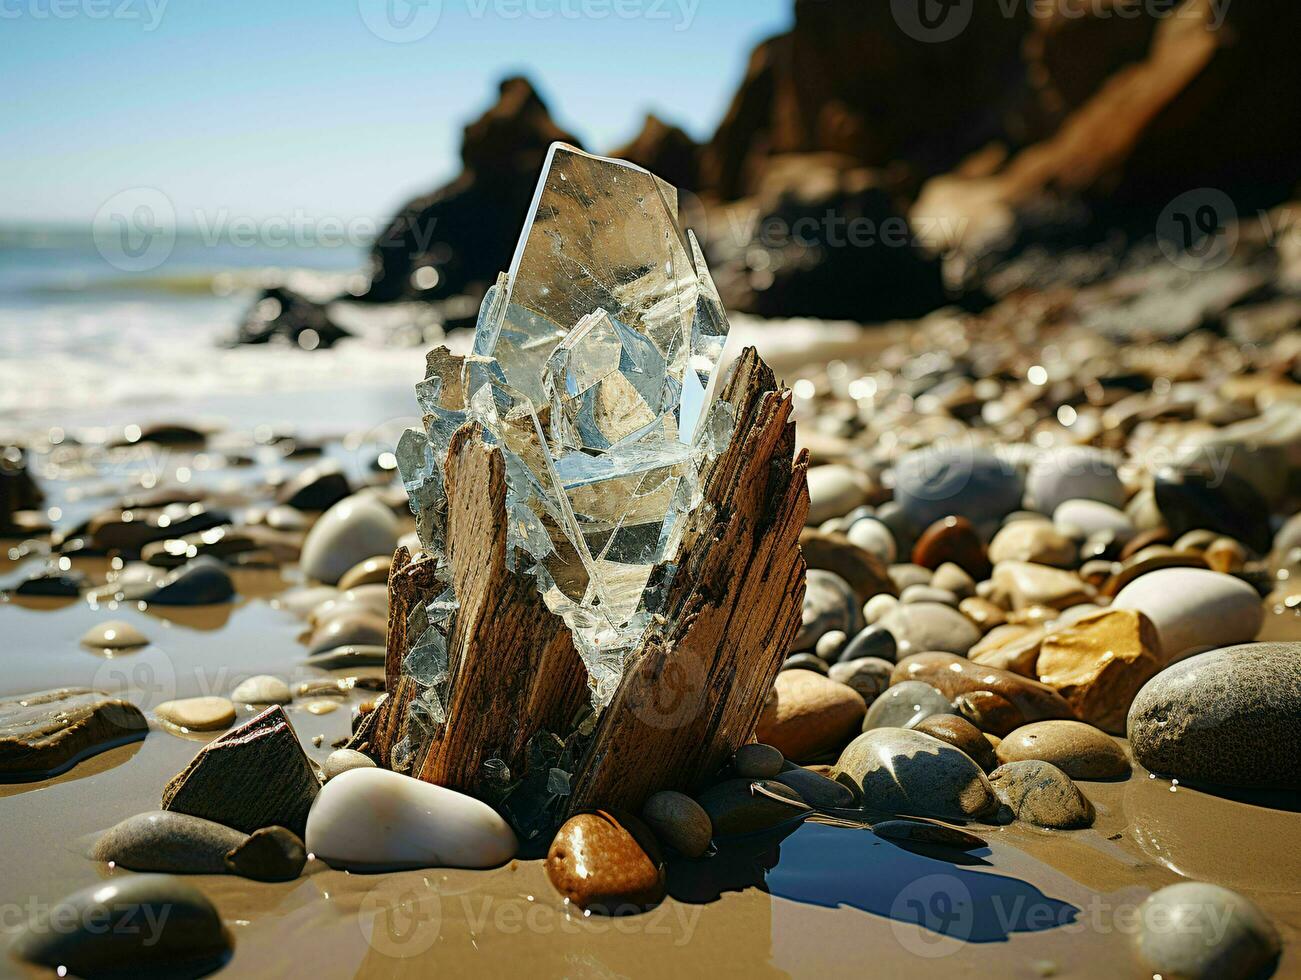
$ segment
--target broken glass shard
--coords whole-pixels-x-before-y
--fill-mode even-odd
[[[644,169],[556,144],[551,148],[511,265],[483,298],[471,353],[461,358],[440,347],[428,355],[425,379],[416,387],[424,428],[405,434],[396,453],[424,549],[441,560],[446,514],[444,467],[452,434],[465,422],[476,422],[505,458],[509,567],[533,577],[548,607],[566,620],[588,671],[594,709],[607,705],[621,679],[626,657],[636,646],[662,603],[687,515],[701,504],[705,464],[725,450],[735,421],[730,405],[713,400],[729,324],[695,235],[679,228],[676,190]],[[439,617],[434,603],[408,657],[412,675],[442,704],[440,683],[445,683],[446,643],[440,649],[432,634],[445,635],[450,616]]]

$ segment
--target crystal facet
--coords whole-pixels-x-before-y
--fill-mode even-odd
[[[444,466],[452,434],[466,421],[477,422],[504,455],[507,487],[508,561],[512,570],[533,575],[549,609],[565,618],[589,674],[594,708],[608,704],[622,675],[625,658],[641,639],[666,589],[663,574],[650,586],[653,567],[673,559],[687,514],[702,500],[700,467],[725,449],[734,423],[730,405],[711,402],[727,332],[727,319],[695,236],[677,225],[677,191],[644,169],[556,144],[551,149],[511,266],[488,291],[481,306],[471,353],[461,358],[440,347],[428,356],[426,378],[416,387],[425,431],[409,430],[398,445],[397,458],[425,550],[442,559],[445,517]],[[422,687],[428,715],[438,724],[446,683],[446,618],[437,621],[430,608],[426,629],[407,632],[415,639],[405,664]]]

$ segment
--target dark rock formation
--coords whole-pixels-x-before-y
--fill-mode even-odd
[[[269,343],[273,340],[283,340],[306,350],[330,347],[339,340],[352,335],[348,331],[333,322],[324,307],[285,287],[270,287],[252,305],[231,341],[232,345]]]
[[[641,131],[631,142],[611,152],[611,156],[638,164],[679,189],[694,190],[699,187],[699,158],[700,148],[689,135],[679,128],[661,120],[653,114],[648,114]]]

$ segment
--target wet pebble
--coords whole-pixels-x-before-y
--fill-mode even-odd
[[[944,651],[963,655],[980,640],[980,632],[973,624],[954,608],[944,604],[929,602],[920,602],[900,606],[886,614],[878,624],[894,637],[899,659],[923,651]],[[880,656],[879,652],[865,652],[859,655]]]
[[[327,781],[349,770],[361,768],[376,768],[377,764],[371,757],[361,752],[352,749],[342,748],[329,753],[322,766],[323,775]]]
[[[936,714],[921,720],[914,726],[916,730],[932,736],[950,744],[967,754],[983,770],[988,772],[997,767],[998,761],[993,744],[988,737],[966,719],[954,714]]]
[[[222,730],[231,726],[235,722],[236,712],[234,704],[226,698],[214,696],[202,696],[162,702],[155,709],[155,714],[162,720],[187,730],[200,732]]]
[[[159,580],[154,588],[144,594],[143,599],[151,604],[178,606],[211,605],[227,602],[235,596],[235,588],[229,573],[221,563],[211,557],[201,557],[177,568]]]
[[[990,815],[997,806],[990,784],[977,764],[965,754],[946,742],[913,730],[882,728],[863,733],[847,746],[836,763],[833,778],[844,781],[857,790],[865,808],[897,814],[963,819]]]
[[[912,562],[921,567],[934,570],[946,563],[956,564],[976,580],[984,579],[989,575],[990,565],[985,545],[977,531],[970,521],[962,517],[950,515],[939,519],[927,526],[916,542],[912,550]]]
[[[826,632],[839,631],[851,636],[859,627],[859,607],[857,597],[844,579],[834,573],[820,569],[810,569],[807,574],[801,628],[793,644],[796,651],[811,650]]]
[[[1162,653],[1167,662],[1177,659],[1190,650],[1223,647],[1247,642],[1255,638],[1263,623],[1264,615],[1260,597],[1252,587],[1239,579],[1206,569],[1188,568],[1162,568],[1137,578],[1121,589],[1112,602],[1112,608],[1139,610],[1156,626]]]
[[[872,658],[892,661],[896,655],[897,645],[894,635],[882,625],[873,625],[865,628],[846,643],[839,655],[839,661],[845,662],[867,658]]]
[[[226,857],[226,867],[231,872],[250,879],[269,882],[292,881],[300,875],[306,863],[307,855],[304,843],[297,835],[284,827],[272,826],[257,829]]]
[[[756,727],[756,736],[760,741],[775,746],[787,759],[808,760],[835,751],[859,729],[866,710],[863,699],[851,688],[812,671],[790,670],[779,673]]]
[[[132,624],[121,620],[111,620],[91,628],[84,633],[80,640],[81,644],[91,649],[108,650],[114,651],[138,648],[149,643],[148,638]]]
[[[300,562],[301,569],[306,578],[333,585],[356,564],[378,553],[390,552],[395,548],[400,525],[394,513],[371,493],[363,492],[344,498],[329,508],[309,531],[303,545]]]
[[[786,761],[782,753],[773,746],[762,743],[749,743],[738,748],[733,759],[733,767],[737,775],[744,778],[772,778],[782,771]]]
[[[1246,980],[1267,975],[1281,952],[1279,931],[1256,905],[1239,894],[1216,885],[1184,880],[1153,892],[1139,907],[1140,930],[1135,938],[1139,954],[1148,965],[1152,975],[1187,980]]]
[[[1071,720],[1047,720],[1026,725],[1014,730],[1002,739],[997,754],[1001,763],[1035,760],[1051,763],[1073,779],[1110,779],[1127,776],[1132,768],[1124,751],[1114,739],[1094,726]]]
[[[702,855],[709,847],[713,831],[709,816],[696,801],[680,792],[668,790],[654,793],[643,806],[642,817],[659,839],[686,857],[694,858]]]
[[[941,693],[928,684],[917,681],[904,681],[889,688],[876,698],[868,709],[863,722],[863,731],[881,728],[914,728],[922,721],[935,715],[956,714],[955,709]]]
[[[153,811],[134,815],[108,829],[98,839],[91,852],[92,859],[139,872],[164,872],[220,874],[226,871],[226,856],[246,840],[247,834],[212,821],[185,814],[168,811]]]
[[[784,784],[769,780],[731,779],[710,786],[699,794],[698,802],[708,815],[715,833],[723,835],[743,834],[765,830],[801,817],[810,810],[797,792]]]
[[[894,663],[878,657],[863,657],[835,663],[829,668],[828,675],[831,679],[848,686],[857,692],[869,707],[889,685]]]
[[[240,682],[232,692],[231,698],[235,703],[250,704],[286,704],[292,700],[292,694],[286,682],[279,678],[269,675],[255,675]]]
[[[1056,829],[1078,829],[1090,826],[1094,819],[1094,808],[1066,773],[1049,763],[1040,761],[1017,761],[1001,765],[989,775],[989,782],[1000,802],[1010,809],[1015,818],[1038,826]]]

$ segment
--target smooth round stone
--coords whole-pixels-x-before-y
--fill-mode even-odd
[[[988,600],[975,596],[963,599],[959,604],[959,611],[975,624],[981,631],[988,631],[1005,624],[1007,620],[1007,613],[1001,608]]]
[[[755,731],[758,741],[775,746],[787,759],[808,760],[835,751],[859,729],[866,709],[863,699],[852,689],[815,672],[804,670],[780,671],[766,701]]]
[[[347,496],[351,491],[348,480],[336,463],[328,461],[303,470],[285,482],[277,491],[278,504],[298,510],[322,511]]]
[[[950,826],[905,819],[879,821],[871,825],[871,829],[874,834],[885,839],[902,841],[920,844],[954,847],[964,851],[969,851],[988,846],[986,841],[974,835]]]
[[[930,684],[950,700],[961,714],[984,731],[1002,736],[1018,727],[1033,721],[1072,717],[1070,706],[1056,691],[1033,679],[959,656],[941,652],[927,652],[903,659],[896,666],[892,676],[892,684],[915,680]]]
[[[865,628],[852,638],[844,647],[839,656],[839,662],[847,662],[870,657],[883,660],[894,660],[898,646],[892,633],[882,625],[873,625]]]
[[[864,657],[836,663],[830,667],[828,675],[831,679],[850,687],[858,693],[869,706],[889,686],[893,663],[879,657]]]
[[[944,562],[935,571],[929,584],[934,588],[947,591],[963,599],[975,596],[976,583],[970,574],[960,566],[952,562]]]
[[[388,597],[386,585],[364,585],[335,595],[326,599],[307,613],[308,623],[316,629],[333,620],[346,615],[365,613],[386,620],[388,611]]]
[[[18,959],[83,977],[107,975],[151,975],[200,976],[220,966],[231,952],[231,941],[214,906],[197,888],[176,876],[162,874],[123,875],[82,889],[43,909],[34,920],[23,926],[9,951]],[[107,927],[124,921],[137,925],[134,929]]]
[[[331,506],[312,527],[304,541],[299,564],[306,579],[333,585],[356,564],[378,553],[390,552],[395,548],[400,528],[397,517],[374,494],[363,492],[347,497]]]
[[[118,651],[116,650],[134,649],[149,643],[148,638],[132,624],[121,620],[111,620],[98,625],[86,631],[80,639],[82,645],[92,649]]]
[[[210,557],[200,557],[174,570],[165,576],[149,591],[144,594],[143,600],[151,604],[177,606],[211,605],[228,602],[235,594],[234,584],[228,572],[221,563]]]
[[[344,612],[327,620],[313,632],[308,641],[308,656],[313,655],[342,646],[366,646],[385,645],[387,636],[387,620],[371,613],[363,611]]]
[[[962,516],[977,525],[997,521],[1020,506],[1024,490],[1022,480],[1015,467],[988,451],[979,449],[941,449],[927,448],[912,451],[899,460],[894,469],[895,486],[894,496],[911,522],[916,526],[925,527],[948,515]]]
[[[868,483],[864,476],[844,465],[830,464],[808,468],[807,475],[810,503],[807,524],[818,525],[830,519],[843,516],[867,501]]]
[[[890,530],[900,553],[910,555],[919,530],[909,519],[898,502],[890,500],[877,507],[873,516]]]
[[[915,653],[927,651],[941,651],[964,654],[981,639],[980,631],[965,617],[954,608],[940,603],[923,602],[900,606],[886,615],[878,624],[895,637],[897,657],[901,659]]]
[[[271,882],[290,881],[297,878],[306,864],[307,856],[305,846],[299,837],[291,831],[281,826],[271,826],[257,829],[226,858],[227,869],[234,873],[254,880]]]
[[[1301,642],[1271,642],[1232,646],[1194,656],[1172,666],[1153,677],[1138,693],[1129,711],[1127,730],[1135,759],[1151,772],[1176,777],[1183,781],[1235,787],[1294,790],[1301,787]]]
[[[1126,585],[1114,598],[1112,608],[1136,609],[1146,615],[1156,628],[1163,656],[1168,663],[1193,650],[1244,643],[1255,638],[1263,623],[1264,615],[1261,599],[1251,586],[1236,578],[1205,569],[1189,568],[1164,568],[1145,574]]]
[[[930,585],[909,585],[900,595],[900,604],[910,604],[920,602],[936,602],[956,608],[960,598],[953,592]]]
[[[92,859],[139,872],[166,872],[220,874],[226,872],[226,856],[245,842],[247,834],[216,822],[173,811],[153,811],[134,815],[110,828],[98,839],[91,852]]]
[[[855,806],[855,798],[853,792],[845,786],[818,773],[802,767],[791,767],[774,777],[775,781],[792,789],[810,806],[821,809],[836,808],[849,808]]]
[[[928,585],[933,575],[931,569],[912,563],[890,565],[888,572],[890,578],[896,589],[901,591],[915,585]]]
[[[387,584],[392,562],[391,554],[366,559],[351,568],[340,577],[337,587],[341,590],[348,590],[359,586],[371,584]]]
[[[435,867],[487,868],[501,865],[515,856],[519,844],[510,826],[488,805],[469,796],[388,770],[373,768],[356,768],[342,773],[326,782],[312,804],[307,820],[305,840],[308,851],[338,870],[372,871]]]
[[[1061,503],[1052,512],[1053,525],[1065,534],[1079,534],[1082,538],[1108,531],[1123,541],[1135,536],[1136,529],[1129,517],[1120,509],[1098,501],[1072,498]]]
[[[814,651],[818,657],[825,661],[830,662],[836,660],[848,639],[845,633],[836,629],[825,634],[818,640]]]
[[[1005,763],[989,774],[989,782],[1000,802],[1008,807],[1016,819],[1039,826],[1055,829],[1079,829],[1092,825],[1095,815],[1093,807],[1066,773],[1047,762],[1033,760]]]
[[[237,703],[250,704],[288,704],[292,699],[292,694],[286,682],[271,675],[257,675],[246,679],[237,685],[231,695],[231,700]]]
[[[679,792],[666,790],[654,793],[643,806],[642,817],[659,839],[686,857],[694,858],[702,855],[708,848],[713,832],[708,814],[695,800]]]
[[[972,759],[948,743],[917,731],[894,728],[883,728],[862,733],[843,750],[831,777],[851,785],[858,792],[864,808],[897,814],[963,819],[987,816],[997,808],[997,802],[986,776]]]
[[[994,537],[989,546],[989,559],[995,565],[1008,561],[1030,562],[1064,568],[1074,567],[1078,549],[1073,541],[1061,533],[1048,520],[1025,520],[1006,525]]]
[[[1282,942],[1275,926],[1254,903],[1229,889],[1201,882],[1185,881],[1164,887],[1151,894],[1138,909],[1141,926],[1136,938],[1139,955],[1149,965],[1152,975],[1185,980],[1246,980],[1267,975],[1280,954]]]
[[[858,599],[848,584],[839,576],[823,569],[812,569],[807,572],[805,594],[802,612],[802,625],[793,645],[796,651],[811,650],[825,633],[835,630],[851,635],[859,628]]]
[[[780,751],[773,746],[762,743],[749,743],[738,748],[733,758],[733,766],[738,776],[746,778],[772,778],[781,772],[786,760]]]
[[[957,713],[952,705],[939,691],[927,684],[916,681],[906,681],[889,688],[876,699],[868,709],[863,724],[864,731],[881,728],[913,728],[923,720],[935,715]]]
[[[352,749],[342,748],[329,753],[322,766],[323,775],[327,781],[353,769],[376,768],[377,764],[371,757],[361,752]]]
[[[801,818],[809,812],[809,808],[797,792],[784,784],[769,780],[733,779],[721,782],[707,788],[698,797],[699,804],[706,811],[715,833],[722,835],[744,834],[765,830]]]
[[[598,811],[574,815],[557,831],[544,864],[550,882],[566,900],[581,909],[611,915],[636,913],[658,904],[665,895],[665,874],[664,863],[652,833],[637,819],[625,814]]]
[[[1065,500],[1081,498],[1100,502],[1115,507],[1123,506],[1126,500],[1126,493],[1111,455],[1091,447],[1077,446],[1063,446],[1037,455],[1028,470],[1026,478],[1026,498],[1034,508],[1044,514],[1052,514]]]
[[[332,586],[308,586],[288,590],[274,600],[274,604],[299,618],[305,618],[314,610],[339,596],[339,590]]]
[[[156,707],[155,714],[162,720],[190,731],[210,731],[226,729],[235,722],[236,714],[235,705],[226,698],[214,696],[202,696],[163,702]]]
[[[1247,553],[1241,544],[1231,538],[1219,537],[1204,550],[1203,555],[1208,565],[1214,570],[1224,573],[1242,572],[1247,559]]]
[[[898,548],[893,534],[887,526],[873,517],[865,517],[854,522],[847,531],[847,536],[852,543],[874,555],[887,565],[892,564],[898,556]]]
[[[932,736],[950,744],[967,754],[983,770],[987,772],[999,765],[993,744],[987,736],[966,719],[954,714],[936,714],[922,720],[915,726],[916,730]]]
[[[285,531],[305,531],[308,525],[307,517],[302,511],[294,507],[286,505],[276,505],[267,510],[263,517],[262,522],[273,529]]]
[[[1166,469],[1156,475],[1153,486],[1156,503],[1167,526],[1177,535],[1196,529],[1208,529],[1235,539],[1262,554],[1269,551],[1272,537],[1269,524],[1270,507],[1255,488],[1245,480],[1231,473],[1215,475],[1198,470],[1184,470]]]
[[[899,605],[897,597],[887,594],[880,594],[869,599],[863,608],[863,613],[866,624],[873,625],[877,623],[889,612]]]
[[[990,567],[985,545],[971,521],[959,516],[949,515],[938,520],[928,526],[914,544],[911,555],[914,564],[929,569],[937,569],[944,563],[956,564],[977,580],[987,577]]]
[[[1131,768],[1124,751],[1114,739],[1094,726],[1071,720],[1047,720],[1026,725],[1014,730],[1002,739],[997,754],[1001,763],[1035,760],[1051,763],[1073,779],[1110,779],[1128,775]]]
[[[814,654],[805,652],[795,654],[785,660],[781,666],[781,671],[792,670],[811,670],[825,675],[829,670],[826,661]]]

